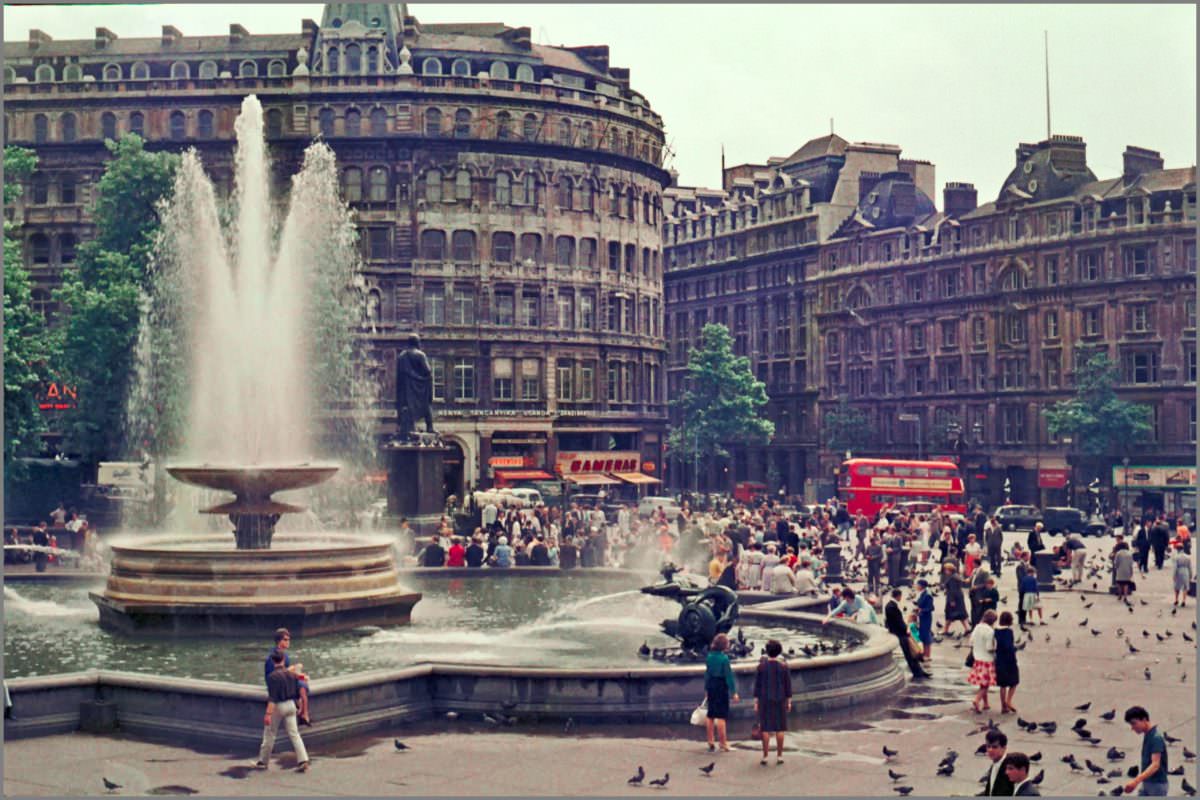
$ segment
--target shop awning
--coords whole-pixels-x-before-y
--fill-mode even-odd
[[[591,485],[611,485],[620,484],[619,480],[600,474],[585,473],[581,474],[566,475],[566,479],[578,485],[590,486]]]
[[[549,473],[539,470],[496,470],[495,473],[496,478],[508,481],[529,480],[555,480],[555,477]]]
[[[622,472],[614,472],[612,475],[628,483],[641,485],[648,484],[658,484],[662,482],[659,479],[637,472],[628,473]]]

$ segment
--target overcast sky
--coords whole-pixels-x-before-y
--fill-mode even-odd
[[[939,193],[946,181],[970,181],[978,187],[980,203],[994,198],[1013,163],[1016,144],[1044,140],[1047,129],[1042,31],[1049,31],[1051,116],[1054,133],[1083,136],[1090,166],[1100,179],[1120,174],[1123,148],[1130,143],[1161,151],[1169,168],[1196,163],[1196,8],[1191,5],[608,5],[412,4],[408,8],[422,22],[492,21],[531,28],[535,43],[569,45],[608,44],[613,65],[631,69],[631,82],[663,117],[683,185],[719,186],[721,144],[729,165],[788,155],[809,139],[834,131],[848,140],[899,144],[904,156],[934,162]],[[321,19],[321,4],[118,5],[4,7],[5,40],[24,39],[30,28],[40,28],[57,39],[89,38],[101,24],[123,37],[158,36],[162,24],[173,24],[186,35],[224,33],[234,21],[257,33],[299,32],[302,18]]]

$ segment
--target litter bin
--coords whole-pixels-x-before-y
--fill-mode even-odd
[[[1034,561],[1040,593],[1052,592],[1056,591],[1054,580],[1056,572],[1054,552],[1048,551],[1040,551],[1034,554]]]

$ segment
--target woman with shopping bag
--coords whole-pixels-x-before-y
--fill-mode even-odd
[[[705,686],[707,709],[707,715],[705,724],[709,751],[715,751],[714,734],[715,729],[722,751],[729,752],[726,723],[729,713],[730,700],[736,702],[740,699],[736,690],[736,683],[728,654],[729,640],[725,634],[719,633],[713,639],[706,658]]]

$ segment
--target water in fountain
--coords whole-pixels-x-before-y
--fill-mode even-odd
[[[134,449],[196,463],[262,465],[305,462],[317,455],[366,464],[373,455],[369,414],[360,413],[375,404],[375,381],[354,366],[363,362],[353,333],[362,316],[363,298],[354,280],[358,267],[355,230],[349,208],[340,201],[335,156],[328,146],[318,142],[306,149],[302,168],[293,179],[286,212],[281,218],[272,195],[261,104],[253,95],[244,100],[236,125],[235,191],[226,214],[195,150],[183,155],[172,198],[165,208],[150,294],[145,298],[138,349],[138,374],[129,400],[129,428]],[[329,453],[312,424],[335,404],[350,421]],[[184,507],[199,504],[181,497]],[[233,222],[223,227],[223,215]]]

